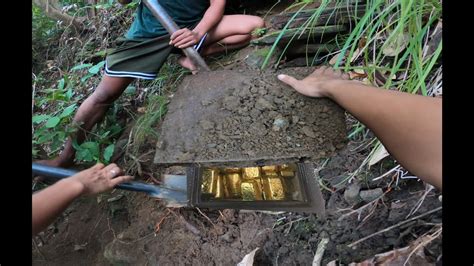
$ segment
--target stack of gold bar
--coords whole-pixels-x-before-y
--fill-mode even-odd
[[[203,172],[201,190],[203,195],[209,196],[215,199],[226,199],[250,201],[261,200],[282,200],[291,199],[294,188],[291,184],[296,175],[296,168],[291,165],[282,165],[280,166],[275,165],[271,166],[238,168],[205,168]]]

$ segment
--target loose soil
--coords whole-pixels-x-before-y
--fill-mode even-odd
[[[160,128],[160,133],[155,162],[161,164],[228,164],[242,163],[248,165],[265,163],[269,164],[279,161],[312,161],[329,156],[345,145],[346,139],[345,116],[343,110],[331,100],[305,97],[280,81],[275,76],[283,72],[301,79],[312,72],[315,68],[288,68],[278,72],[273,71],[261,72],[242,68],[238,71],[234,70],[214,71],[186,77],[178,88],[169,105],[169,110]]]

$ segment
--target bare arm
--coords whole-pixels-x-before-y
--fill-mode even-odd
[[[197,43],[204,35],[207,32],[216,25],[222,19],[224,12],[226,1],[224,0],[211,0],[209,8],[206,11],[202,19],[198,24],[192,31],[186,28],[181,29],[177,31],[170,36],[170,45],[174,45],[176,47],[181,49],[186,48]]]
[[[132,179],[132,176],[123,176],[115,177],[122,172],[114,163],[106,167],[102,164],[98,164],[93,167],[83,171],[71,177],[59,181],[53,185],[43,190],[36,193],[32,196],[32,234],[35,235],[45,228],[61,213],[71,204],[73,200],[82,195],[95,194],[111,189],[118,184]]]
[[[395,91],[380,89],[365,85],[361,82],[348,80],[347,74],[343,74],[339,71],[335,71],[329,68],[321,67],[304,79],[298,80],[286,75],[279,75],[279,79],[291,86],[304,95],[315,97],[328,97],[337,103],[358,119],[373,131],[394,158],[399,161],[402,166],[425,181],[442,190],[442,101],[438,98],[428,97]]]

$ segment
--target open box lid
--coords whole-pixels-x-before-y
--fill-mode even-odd
[[[168,105],[168,111],[163,122],[159,127],[157,149],[154,162],[161,165],[244,166],[298,162],[328,157],[337,149],[344,146],[346,138],[345,116],[343,110],[331,100],[306,97],[279,81],[276,77],[278,73],[285,73],[300,79],[311,73],[315,68],[288,68],[277,72],[262,72],[246,70],[224,70],[200,73],[196,75],[185,77]]]

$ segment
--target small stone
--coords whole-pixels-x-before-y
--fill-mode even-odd
[[[258,88],[254,87],[253,86],[250,90],[250,92],[255,94],[256,93],[258,92]]]
[[[345,144],[343,143],[338,143],[337,145],[336,143],[336,148],[339,149],[341,149],[345,147]]]
[[[235,96],[227,96],[229,97],[225,97],[223,101],[223,107],[228,110],[232,111],[236,109],[240,104],[240,103],[239,99]]]
[[[277,131],[283,130],[287,128],[289,123],[288,122],[286,119],[279,117],[274,120],[272,130]]]
[[[273,102],[278,105],[284,104],[283,103],[284,101],[282,99],[278,98],[274,97],[276,98],[273,98]]]
[[[292,116],[292,123],[294,124],[298,123],[299,119],[299,117],[297,116]]]
[[[273,118],[277,117],[278,115],[279,117],[279,113],[275,111],[271,111],[268,113],[268,117]]]
[[[255,119],[256,118],[262,113],[260,111],[256,109],[252,109],[250,112],[250,116]]]
[[[211,104],[212,104],[212,100],[210,99],[205,99],[201,101],[201,103],[203,106],[207,106]]]
[[[224,241],[228,243],[231,243],[233,240],[232,233],[233,232],[229,231],[228,232],[221,236],[220,238]]]
[[[301,130],[307,137],[316,138],[316,136],[312,129],[308,126],[303,126]]]
[[[213,126],[215,126],[213,122],[207,120],[203,120],[201,121],[200,122],[200,126],[205,130],[209,130],[213,128],[215,127]]]
[[[374,200],[383,195],[383,191],[381,188],[377,188],[375,189],[360,191],[359,196],[360,194],[361,199],[365,201],[366,202],[370,202]]]
[[[345,189],[344,194],[344,198],[346,201],[348,203],[352,205],[356,204],[357,203],[361,200],[359,196],[360,186],[358,183],[352,183]]]
[[[214,148],[218,145],[214,143],[211,143],[206,145],[208,146],[206,147],[210,148]]]
[[[266,109],[271,110],[275,109],[275,106],[271,103],[265,99],[264,98],[260,98],[256,101],[256,105],[255,107],[260,110],[264,110]]]

